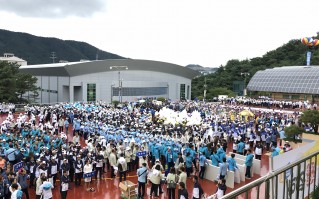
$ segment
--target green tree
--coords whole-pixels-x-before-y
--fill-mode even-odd
[[[163,97],[159,97],[158,96],[157,101],[165,102],[167,100]]]
[[[112,103],[114,106],[115,107],[116,107],[121,103],[117,100],[113,100]]]
[[[218,97],[218,95],[228,95],[229,97],[233,97],[237,95],[232,91],[224,87],[218,87],[216,88],[212,88],[208,90],[207,97],[208,98],[210,99],[214,97]]]
[[[19,70],[19,65],[2,61],[0,61],[0,101],[4,102],[8,102],[15,103],[23,101],[27,101],[27,99],[23,99],[22,96],[25,93],[30,91],[37,95],[37,91],[38,89],[35,85],[37,80],[36,78],[28,74],[21,73]]]
[[[306,124],[310,123],[313,128],[315,133],[318,133],[319,117],[319,112],[316,110],[306,110],[306,112],[305,110],[301,116],[301,122],[302,122]]]
[[[17,65],[6,62],[0,61],[0,101],[5,102],[14,102],[17,100],[16,87],[16,75],[19,71],[18,70],[19,67]]]
[[[289,66],[300,66],[306,64],[306,55],[307,47],[301,43],[299,39],[295,39],[290,41],[274,50],[270,51],[266,53],[261,57],[256,57],[251,59],[239,60],[233,59],[228,61],[224,66],[220,66],[216,72],[212,74],[207,75],[196,78],[192,81],[192,97],[193,99],[203,94],[204,78],[208,79],[207,80],[207,88],[213,88],[224,87],[232,91],[234,81],[244,81],[245,77],[240,74],[243,73],[249,73],[250,75],[246,77],[246,83],[248,83],[255,73],[258,71],[276,67]],[[319,53],[318,46],[311,48],[312,54],[311,65],[319,65]],[[318,40],[318,36],[313,38]]]
[[[23,94],[27,92],[31,92],[33,94],[33,98],[34,97],[38,96],[38,92],[39,88],[36,86],[37,78],[31,75],[32,74],[22,73],[18,73],[16,76],[16,91],[18,94],[20,104],[21,103],[25,101],[30,101],[30,99],[23,99]]]
[[[296,139],[297,136],[302,135],[305,131],[304,129],[296,125],[292,125],[288,127],[283,128],[285,129],[284,130],[286,138],[284,140],[288,141],[299,142],[300,142],[300,139]]]

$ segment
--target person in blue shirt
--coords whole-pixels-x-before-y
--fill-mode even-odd
[[[251,179],[251,168],[253,164],[253,160],[254,156],[251,152],[251,149],[248,149],[247,152],[246,161],[245,159],[246,172],[245,176],[247,179]]]
[[[147,181],[147,178],[148,172],[146,163],[142,163],[142,167],[137,170],[138,182],[138,198],[143,198],[145,194],[145,185]]]
[[[168,147],[166,153],[165,157],[166,159],[166,163],[167,167],[166,171],[167,175],[170,171],[170,168],[174,167],[173,154],[171,150],[171,147]]]
[[[206,157],[205,156],[202,151],[201,153],[200,151],[199,163],[200,167],[199,178],[202,179],[204,178],[205,170]]]
[[[190,154],[190,152],[188,152],[186,156],[186,169],[187,177],[190,177],[190,175],[192,172],[192,168],[193,162],[192,158]]]
[[[224,157],[222,161],[223,162],[219,164],[220,168],[219,174],[219,178],[220,180],[225,179],[225,178],[227,174],[228,164],[226,162],[226,158]]]
[[[232,152],[231,157],[229,157],[227,161],[228,165],[228,169],[231,171],[235,171],[235,169],[238,169],[236,162],[237,161],[233,158],[235,158],[235,154],[233,153]]]
[[[222,159],[223,161],[223,158],[226,158],[226,153],[223,148],[224,147],[222,147],[218,145],[217,146],[219,147],[216,154],[219,156],[219,163],[223,163]]]
[[[244,149],[245,145],[242,139],[241,139],[239,144],[238,145],[237,149],[237,153],[243,155],[244,153]]]
[[[271,137],[267,132],[266,139],[266,149],[269,153],[271,141]]]
[[[193,164],[196,170],[198,170],[196,163],[196,152],[194,148],[194,145],[190,145],[190,149],[189,150],[191,158],[192,158]]]
[[[220,162],[219,157],[220,156],[216,155],[216,151],[214,149],[212,156],[211,154],[210,158],[212,162],[212,166],[213,165],[218,167],[219,165],[219,160]]]
[[[68,134],[69,122],[69,118],[66,118],[64,121],[64,127],[65,129],[64,130],[66,134]]]
[[[280,139],[280,146],[282,146],[282,140],[286,138],[285,133],[283,128],[279,133]]]
[[[9,149],[5,151],[5,157],[7,157],[7,158],[12,165],[13,165],[18,162],[16,160],[16,155],[20,154],[19,153],[19,151],[18,150],[14,148],[12,144],[10,144],[9,147]]]
[[[272,150],[271,157],[275,157],[275,156],[279,155],[278,151],[274,145],[272,148]]]
[[[277,133],[274,131],[273,130],[271,137],[271,141],[273,146],[276,146],[277,144]]]

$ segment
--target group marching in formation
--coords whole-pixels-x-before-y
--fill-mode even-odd
[[[35,190],[36,198],[48,199],[52,198],[52,189],[59,189],[62,199],[66,199],[68,190],[80,186],[84,182],[87,191],[95,191],[91,183],[93,179],[101,180],[104,175],[113,178],[119,177],[119,181],[125,181],[128,172],[134,172],[138,179],[138,198],[145,198],[147,194],[145,190],[147,184],[151,185],[149,196],[156,197],[165,191],[169,199],[175,199],[175,190],[178,189],[177,199],[199,199],[205,195],[200,183],[205,176],[205,166],[209,159],[213,165],[221,168],[217,181],[215,197],[220,198],[225,194],[227,171],[233,171],[237,169],[235,157],[236,153],[246,155],[246,178],[251,178],[250,169],[254,158],[260,159],[263,154],[268,150],[273,157],[291,149],[288,143],[281,149],[277,140],[281,140],[284,136],[283,127],[298,123],[299,113],[287,114],[283,112],[265,111],[253,111],[254,117],[242,117],[238,114],[243,108],[227,104],[187,101],[164,103],[160,105],[150,102],[138,103],[134,102],[124,104],[118,107],[102,102],[90,103],[63,103],[50,106],[43,106],[27,105],[23,113],[15,113],[9,108],[1,125],[0,146],[0,199],[19,198],[23,195],[29,199],[29,192]],[[187,178],[191,178],[194,184],[192,192],[188,194],[187,185]],[[231,156],[226,160],[226,151],[232,152]],[[233,143],[231,148],[228,143]]]

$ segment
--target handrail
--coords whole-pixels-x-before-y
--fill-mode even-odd
[[[280,174],[302,163],[307,161],[307,160],[311,159],[315,156],[319,155],[319,151],[314,153],[313,153],[301,159],[283,167],[275,171],[270,171],[267,175],[260,178],[235,190],[223,196],[222,199],[236,198],[238,196],[250,190],[255,187],[256,187]],[[215,198],[212,196],[210,196],[206,198],[209,199]]]

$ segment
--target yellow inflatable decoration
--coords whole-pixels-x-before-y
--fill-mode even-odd
[[[247,110],[243,110],[243,111],[239,113],[239,114],[243,120],[248,121],[248,117],[254,117],[254,115],[251,111]]]

